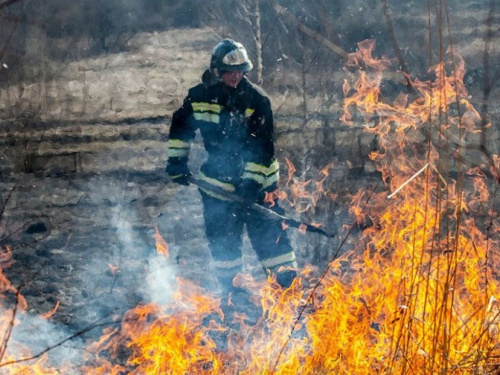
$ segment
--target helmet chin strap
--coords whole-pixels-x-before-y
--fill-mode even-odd
[[[215,77],[220,78],[221,76],[224,72],[220,72],[218,68],[213,68],[212,71],[212,73]],[[247,74],[247,72],[243,72],[243,76],[246,76]]]

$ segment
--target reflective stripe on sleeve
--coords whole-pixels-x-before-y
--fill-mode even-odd
[[[219,123],[220,117],[219,119],[219,114],[223,108],[221,105],[212,103],[202,102],[193,102],[192,105],[194,113],[193,115],[196,120],[215,123]]]
[[[218,104],[203,102],[192,102],[192,107],[195,112],[205,112],[220,113],[222,109],[222,106]]]
[[[262,188],[266,188],[272,185],[273,184],[278,182],[279,178],[279,171],[274,174],[268,177],[263,176],[259,174],[244,172],[242,176],[242,179],[251,179],[262,185]]]
[[[201,121],[210,122],[218,124],[220,119],[219,115],[218,114],[206,113],[207,112],[200,113],[196,113],[196,111],[193,115],[195,119]]]
[[[242,179],[249,179],[253,180],[262,185],[262,188],[266,188],[278,182],[279,178],[279,163],[276,159],[267,167],[264,165],[250,162],[245,165],[245,169],[242,175]]]
[[[167,143],[168,149],[168,153],[167,153],[169,158],[172,157],[187,158],[189,155],[191,144],[188,142],[183,141],[178,139],[169,139]]]
[[[273,159],[275,160],[267,167],[261,164],[254,163],[250,162],[245,165],[245,171],[262,174],[266,176],[268,176],[278,171],[279,171],[279,163],[277,159]]]

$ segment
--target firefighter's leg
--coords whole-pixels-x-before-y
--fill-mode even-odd
[[[242,255],[241,248],[244,223],[241,217],[241,209],[240,205],[233,202],[222,201],[202,193],[204,208],[204,215],[206,226],[206,235],[209,241],[209,245],[213,259],[214,267],[221,289],[221,307],[224,312],[225,320],[231,323],[235,328],[237,325],[233,320],[238,316],[246,316],[245,322],[248,324],[255,322],[261,315],[261,311],[254,305],[250,303],[250,294],[248,290],[234,286],[233,280],[237,273],[241,272],[242,268]]]
[[[242,254],[241,250],[242,242],[243,223],[235,213],[236,211],[234,202],[223,201],[216,198],[212,197],[201,191],[204,208],[203,212],[205,223],[206,235],[213,260],[214,270],[224,295],[234,290],[232,280],[237,273],[241,272],[242,266]]]
[[[268,219],[256,212],[248,212],[246,221],[249,238],[265,271],[269,272],[275,275],[278,283],[283,287],[289,287],[296,276],[297,263],[295,254],[286,233],[281,226],[281,222]]]

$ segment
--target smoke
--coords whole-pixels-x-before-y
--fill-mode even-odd
[[[110,224],[115,230],[110,256],[105,263],[102,258],[93,262],[90,267],[106,268],[105,277],[109,285],[111,276],[113,280],[109,286],[110,293],[116,305],[112,307],[117,311],[123,311],[134,307],[140,302],[154,302],[161,304],[168,302],[172,293],[175,289],[175,270],[168,258],[157,254],[153,235],[154,231],[153,227],[144,226],[134,209],[120,204],[112,209]],[[92,284],[96,284],[95,280],[87,280]],[[114,272],[109,271],[115,268]],[[119,296],[123,297],[121,301]]]
[[[45,366],[60,368],[76,367],[81,364],[83,360],[82,356],[84,344],[82,338],[78,337],[71,337],[74,335],[67,327],[55,322],[50,321],[37,315],[32,315],[26,312],[18,312],[15,317],[16,324],[13,328],[12,334],[6,344],[7,350],[2,362],[10,361],[9,354],[13,354],[18,361],[31,356],[38,356],[46,351],[49,359]],[[0,313],[4,317],[12,316],[12,311],[8,311],[1,309]],[[28,367],[30,362],[25,362]]]
[[[123,284],[118,283],[117,288],[126,287],[126,293],[134,293],[141,302],[152,302],[162,305],[168,303],[176,287],[175,277],[177,272],[169,257],[157,254],[155,245],[153,232],[154,228],[150,227],[146,229],[139,226],[138,230],[133,225],[140,222],[134,210],[119,205],[113,212],[111,223],[116,229],[116,237],[118,241],[114,249],[116,262],[120,263],[120,277],[124,277]],[[135,307],[135,303],[127,308]]]
[[[166,305],[171,301],[172,295],[175,290],[176,284],[176,271],[168,258],[161,256],[158,256],[149,258],[148,267],[148,271],[146,274],[146,283],[144,288],[141,288],[141,292],[145,297],[145,299],[158,304],[159,305]]]

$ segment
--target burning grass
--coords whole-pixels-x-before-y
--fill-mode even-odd
[[[289,290],[281,290],[273,280],[260,284],[244,278],[238,281],[254,293],[255,305],[261,313],[252,325],[247,322],[249,310],[227,310],[219,299],[181,278],[177,279],[177,291],[169,304],[162,306],[152,304],[138,306],[123,316],[119,328],[106,330],[100,340],[86,350],[91,354],[80,372],[98,374],[324,374],[370,374],[375,373],[408,374],[437,373],[456,374],[497,373],[500,369],[499,243],[500,219],[491,207],[487,175],[480,169],[467,169],[464,145],[470,134],[477,132],[478,114],[469,102],[462,82],[465,69],[462,61],[454,57],[451,65],[441,63],[431,68],[429,81],[410,80],[414,92],[396,95],[390,102],[381,96],[381,74],[390,64],[372,57],[373,41],[360,43],[359,53],[351,54],[349,74],[345,84],[344,121],[350,123],[354,114],[362,114],[367,131],[377,135],[381,149],[371,154],[380,171],[384,188],[373,192],[361,191],[352,198],[351,213],[356,225],[365,224],[355,241],[356,247],[332,259],[323,274],[306,267]],[[290,175],[280,198],[294,202],[307,196],[308,183],[294,185]],[[313,205],[324,192],[323,178],[308,200]],[[163,255],[168,256],[168,245],[156,231],[155,236]],[[36,372],[41,363],[33,365],[26,373],[59,373],[58,369]],[[10,291],[9,283],[3,282],[4,294]],[[4,332],[9,332],[9,318]],[[4,349],[3,363],[8,360]],[[354,236],[349,230],[344,236]]]

